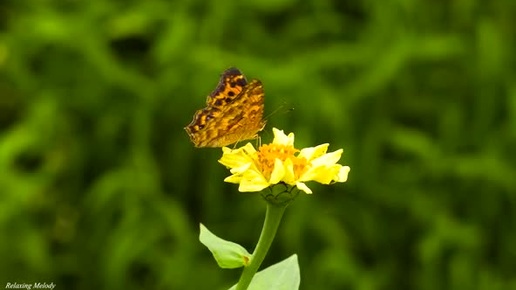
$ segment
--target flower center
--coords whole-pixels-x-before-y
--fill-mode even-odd
[[[307,162],[306,158],[302,157],[297,157],[295,154],[300,151],[292,146],[283,145],[279,144],[268,144],[260,146],[258,153],[258,166],[260,170],[266,179],[270,179],[274,166],[276,158],[284,162],[285,160],[289,159],[292,161],[294,168],[294,172],[296,179],[298,178],[305,169]]]

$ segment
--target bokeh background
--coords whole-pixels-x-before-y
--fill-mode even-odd
[[[516,2],[510,0],[396,1],[312,0],[192,1],[8,0],[0,3],[0,283],[54,282],[57,289],[226,289],[239,279],[240,270],[219,270],[210,253],[197,240],[200,221],[220,237],[240,243],[252,252],[263,222],[265,205],[257,194],[238,193],[237,186],[222,182],[228,171],[218,163],[221,149],[195,149],[183,129],[217,83],[221,72],[232,65],[241,69],[249,79],[258,78],[264,83],[268,124],[262,135],[263,143],[272,140],[272,126],[295,133],[298,148],[329,142],[330,150],[345,149],[341,163],[352,167],[348,182],[331,186],[310,184],[314,195],[302,195],[290,206],[264,267],[298,253],[301,272],[301,289],[516,289]]]

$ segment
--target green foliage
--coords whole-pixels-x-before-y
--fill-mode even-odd
[[[202,224],[200,224],[200,233],[199,238],[200,242],[208,248],[219,266],[219,267],[227,269],[239,268],[247,265],[252,256],[247,251],[247,250],[238,244],[222,239],[218,237],[212,233]]]
[[[296,254],[259,272],[253,277],[248,289],[251,290],[271,289],[282,290],[295,290],[299,289],[300,279],[298,260]],[[220,268],[229,269],[238,268],[247,266],[252,256],[243,247],[236,243],[230,242],[220,238],[209,231],[205,226],[201,224],[199,240],[204,245],[211,251],[217,263]],[[230,290],[236,289],[236,284]]]
[[[228,171],[216,161],[222,155],[219,149],[194,149],[183,129],[217,83],[220,72],[235,65],[249,77],[264,82],[266,111],[273,113],[261,138],[268,143],[273,126],[296,134],[296,146],[303,147],[329,142],[331,151],[344,147],[343,164],[352,166],[348,182],[327,187],[310,183],[314,195],[302,195],[289,206],[263,268],[294,253],[298,254],[302,281],[300,289],[516,289],[516,152],[516,73],[515,64],[516,6],[514,1],[346,1],[332,0],[196,1],[106,1],[6,0],[0,6],[0,283],[54,282],[59,289],[227,289],[238,279],[239,271],[220,271],[197,239],[198,223],[207,221],[215,233],[253,249],[266,208],[258,195],[238,193],[236,186],[222,182]]]
[[[261,271],[255,275],[248,289],[253,290],[271,289],[280,290],[295,290],[299,289],[300,281],[298,261],[296,255],[292,255],[292,256]],[[236,285],[230,288],[230,290],[236,290]]]

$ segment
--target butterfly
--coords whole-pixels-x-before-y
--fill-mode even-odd
[[[248,82],[242,72],[236,68],[232,67],[223,72],[216,88],[207,98],[205,108],[196,111],[190,124],[184,128],[186,131],[195,147],[223,147],[241,141],[258,138],[258,133],[264,128],[266,123],[263,119],[264,105],[264,93],[261,81],[254,79]]]

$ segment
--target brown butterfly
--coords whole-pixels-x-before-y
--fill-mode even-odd
[[[249,84],[243,74],[236,68],[230,68],[224,71],[216,88],[207,98],[206,103],[206,107],[197,111],[194,115],[192,122],[185,128],[191,140],[196,147],[223,147],[243,140],[254,139],[258,138],[258,132],[262,130],[266,123],[263,119],[264,105],[264,95],[262,83],[254,78]]]

